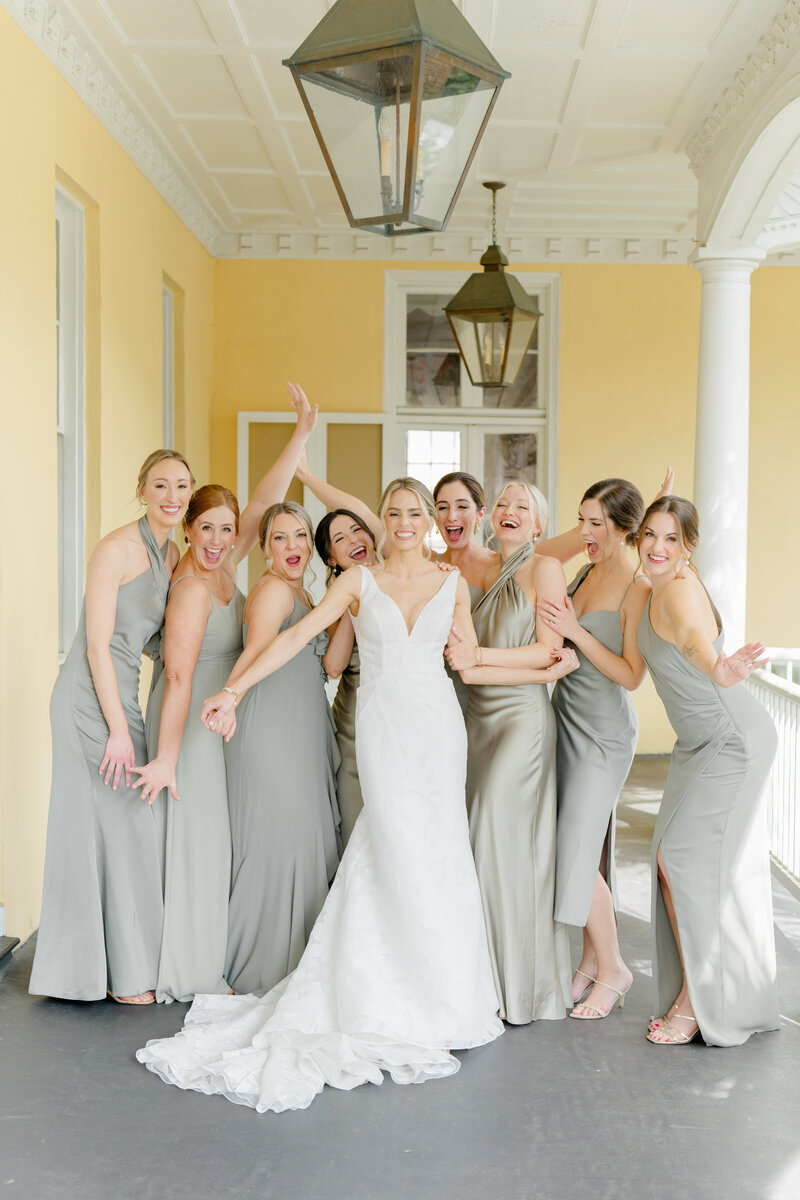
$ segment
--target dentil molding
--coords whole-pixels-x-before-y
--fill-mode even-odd
[[[124,99],[100,63],[85,37],[58,5],[40,0],[0,0],[3,7],[70,84],[101,123],[127,153],[184,224],[212,254],[222,228],[191,181],[177,168],[164,147]]]
[[[688,142],[687,151],[692,167],[697,171],[706,160],[717,143],[729,127],[738,111],[762,85],[765,79],[778,68],[784,55],[797,44],[800,31],[800,0],[786,0],[783,11],[774,18],[769,30],[759,41],[758,45],[728,85],[712,111]]]

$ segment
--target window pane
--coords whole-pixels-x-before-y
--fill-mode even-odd
[[[538,354],[529,351],[524,358],[515,384],[505,388],[484,388],[482,394],[484,408],[519,409],[529,409],[538,407]]]
[[[406,355],[407,371],[406,404],[423,407],[457,407],[461,405],[461,379],[460,360],[455,340],[443,310],[450,297],[446,295],[419,295],[411,294],[407,296]]]
[[[426,485],[432,493],[435,483],[445,474],[461,469],[461,433],[457,430],[407,430],[405,437],[405,474],[417,479]],[[447,547],[435,527],[429,538],[429,544],[436,553],[443,553]]]
[[[483,478],[487,504],[492,505],[504,485],[509,482],[520,479],[538,485],[538,433],[518,433],[510,434],[488,433],[484,437],[484,455]]]

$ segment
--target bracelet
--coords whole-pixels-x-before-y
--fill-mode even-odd
[[[484,666],[483,657],[483,653],[482,648],[477,644],[475,650],[476,664],[479,668]]]
[[[235,690],[228,686],[224,686],[222,690],[227,693],[233,696],[234,700],[234,708],[236,707],[239,698],[238,694]]]

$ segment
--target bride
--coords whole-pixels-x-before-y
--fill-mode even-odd
[[[245,670],[235,668],[224,691],[205,702],[202,717],[208,727],[229,737],[235,725],[234,704],[248,688],[283,665],[315,636],[351,609],[362,659],[356,721],[356,748],[364,805],[333,885],[297,969],[263,997],[198,995],[178,1035],[149,1042],[136,1057],[168,1082],[266,1111],[306,1108],[326,1084],[347,1090],[366,1082],[381,1083],[386,1070],[397,1083],[414,1083],[453,1074],[461,1064],[448,1051],[485,1044],[502,1034],[476,875],[470,848],[465,803],[466,738],[461,712],[441,656],[453,624],[467,641],[474,642],[468,588],[458,572],[443,573],[426,558],[425,537],[433,523],[434,503],[426,487],[405,477],[388,485],[379,506],[389,556],[383,566],[349,568],[334,582],[318,607],[275,639]]]

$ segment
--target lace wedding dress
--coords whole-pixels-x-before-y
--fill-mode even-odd
[[[399,607],[378,586],[370,570],[361,567],[361,598],[355,625],[362,662],[356,719],[357,758],[364,804],[330,892],[297,969],[263,997],[199,995],[177,1036],[149,1042],[136,1057],[167,1082],[266,1111],[306,1108],[326,1084],[347,1090],[366,1082],[381,1083],[386,1070],[396,1083],[416,1083],[453,1074],[461,1065],[448,1051],[485,1044],[501,1034],[476,874],[470,849],[465,803],[466,739],[462,715],[441,657],[454,612],[457,572],[448,573],[409,633]]]

